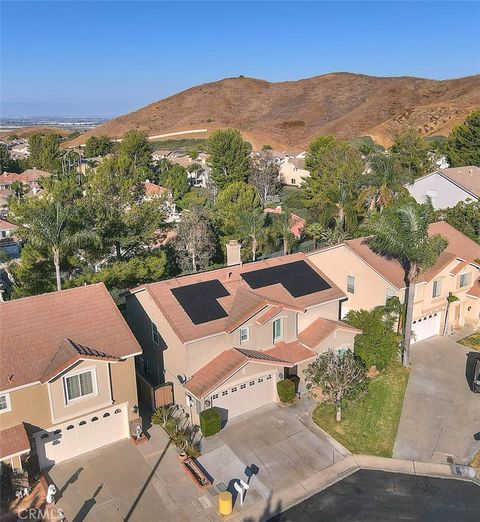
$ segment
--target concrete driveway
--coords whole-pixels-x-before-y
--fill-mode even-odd
[[[466,464],[480,447],[480,394],[472,393],[467,377],[472,371],[472,366],[475,355],[467,348],[457,343],[454,338],[436,336],[413,345],[411,354],[412,368],[407,388],[394,450],[394,457],[445,463],[449,457],[459,463]]]

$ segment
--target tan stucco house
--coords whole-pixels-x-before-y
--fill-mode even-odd
[[[305,178],[310,177],[310,173],[305,167],[305,162],[304,158],[294,157],[288,157],[280,164],[280,178],[282,183],[288,185],[300,187],[300,186]]]
[[[340,302],[346,295],[301,253],[187,276],[145,285],[131,291],[126,300],[128,321],[144,352],[138,361],[138,370],[156,384],[173,382],[175,402],[185,408],[196,423],[199,412],[210,407],[217,407],[229,419],[277,400],[276,383],[286,376],[298,375],[300,392],[304,387],[302,370],[320,353],[328,349],[338,350],[353,349],[355,335],[360,331],[339,320]]]
[[[134,356],[141,354],[141,349],[103,283],[0,303],[0,453],[0,462],[14,469],[21,469],[27,456],[37,457],[40,470],[91,450],[130,436],[131,426],[139,417],[138,411]]]
[[[446,222],[438,222],[430,225],[429,234],[440,234],[448,240],[448,246],[440,256],[436,264],[419,276],[416,284],[412,327],[414,334],[414,342],[443,333],[447,306],[447,297],[451,293],[460,299],[451,304],[447,320],[447,332],[453,327],[460,328],[467,324],[475,326],[480,325],[480,245],[468,238]],[[365,238],[360,238],[324,248],[312,253],[308,257],[311,262],[322,269],[349,297],[342,307],[342,318],[349,310],[370,309],[385,304],[387,298],[397,295],[403,303],[405,291],[404,272],[398,262],[388,260],[374,253],[369,247]]]

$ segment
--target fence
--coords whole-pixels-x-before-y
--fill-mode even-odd
[[[144,377],[138,373],[136,374],[137,380],[137,388],[140,401],[151,411],[154,411],[161,406],[172,404],[174,402],[173,397],[173,383],[166,383],[154,386]]]

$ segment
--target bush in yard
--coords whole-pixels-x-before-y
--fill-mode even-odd
[[[296,397],[296,390],[295,384],[293,380],[287,378],[282,380],[277,383],[277,392],[280,399],[282,403],[286,404],[290,404],[294,402]]]
[[[215,408],[210,408],[203,411],[199,413],[200,421],[200,426],[202,433],[205,437],[211,436],[217,433],[221,430],[221,417],[219,411]]]
[[[401,340],[401,336],[394,331],[395,318],[390,315],[385,314],[383,308],[377,308],[370,311],[365,310],[351,311],[346,315],[346,321],[350,324],[362,330],[362,333],[356,336],[355,341],[355,354],[360,358],[367,368],[374,366],[381,370],[385,368],[399,353],[399,344]]]

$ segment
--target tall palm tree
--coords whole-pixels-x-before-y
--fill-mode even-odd
[[[295,237],[290,228],[295,224],[292,218],[291,212],[285,209],[282,212],[269,214],[271,221],[269,231],[275,240],[281,239],[283,244],[283,255],[287,255],[290,253]]]
[[[393,202],[398,195],[407,193],[406,184],[412,180],[411,175],[400,167],[393,156],[384,154],[374,154],[369,161],[370,168],[370,172],[364,175],[360,180],[360,192],[358,196],[358,205],[362,208],[367,207],[370,212],[376,210],[381,211],[384,207]]]
[[[249,240],[252,254],[252,261],[256,261],[257,252],[259,243],[266,238],[266,214],[259,208],[251,212],[246,212],[242,213],[238,232],[240,235],[241,239]]]
[[[74,212],[74,207],[63,207],[60,203],[47,202],[47,204],[32,206],[29,210],[23,217],[21,229],[25,234],[25,236],[33,246],[41,251],[46,252],[53,262],[55,268],[57,291],[61,290],[61,283],[60,262],[61,256],[91,244],[97,244],[99,240],[97,235],[89,230],[74,231],[72,225]]]
[[[419,274],[427,268],[435,264],[440,254],[446,247],[448,243],[443,237],[438,234],[429,237],[428,230],[432,208],[428,205],[419,205],[414,202],[409,201],[399,203],[386,208],[383,212],[370,215],[361,226],[372,236],[366,240],[372,250],[385,258],[399,261],[404,271],[404,277],[406,288],[406,315],[404,327],[403,360],[404,367],[409,365],[414,296],[415,292],[415,281]]]

